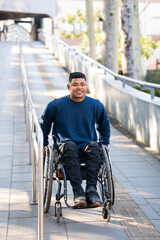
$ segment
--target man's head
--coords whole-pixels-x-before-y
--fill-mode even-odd
[[[86,78],[85,74],[84,74],[80,72],[72,72],[74,73],[70,73],[69,78],[69,82],[72,82],[72,79],[83,78],[84,78],[86,82]]]
[[[87,92],[87,88],[86,77],[83,73],[79,72],[72,72],[74,73],[70,73],[69,78],[69,84],[67,84],[68,89],[70,92],[70,97],[73,101],[80,102],[84,100],[86,92]]]

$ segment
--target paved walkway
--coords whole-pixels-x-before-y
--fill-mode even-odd
[[[80,239],[123,240],[127,240],[131,239],[136,240],[160,240],[160,163],[157,157],[145,151],[112,127],[111,147],[110,145],[116,188],[116,200],[113,210],[110,223],[106,223],[101,216],[101,208],[94,209],[74,210],[66,208],[63,202],[63,217],[58,225],[54,217],[53,198],[52,199],[52,205],[48,214],[45,214],[44,221],[44,239],[78,240]],[[29,160],[28,144],[26,141],[26,132],[24,118],[24,114],[20,66],[17,43],[11,42],[0,42],[1,55],[0,68],[0,164],[0,239],[5,240],[9,240],[13,239],[20,240],[33,240],[37,239],[37,206],[32,206],[29,204],[31,200],[31,165],[28,164]],[[37,113],[39,118],[42,113],[45,106],[52,98],[66,94],[64,87],[67,81],[68,74],[60,67],[55,59],[49,55],[46,49],[38,42],[23,43],[22,47],[28,75],[30,88]]]

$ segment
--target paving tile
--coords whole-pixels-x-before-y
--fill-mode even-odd
[[[32,179],[32,174],[30,173],[13,173],[12,176],[12,180],[13,182],[22,181],[26,182],[27,181],[31,181]]]
[[[121,182],[121,184],[125,189],[128,193],[133,193],[137,192],[136,189],[131,183],[127,182]]]
[[[139,206],[148,218],[148,219],[153,220],[160,220],[160,216],[148,205],[139,205]]]
[[[119,169],[125,169],[129,170],[127,169],[132,169],[136,170],[140,168],[150,169],[151,167],[151,165],[147,162],[142,159],[142,160],[137,163],[138,162],[132,162],[128,161],[130,162],[125,162],[123,161],[118,163],[117,165]]]
[[[5,212],[9,210],[9,198],[0,198],[0,211],[4,211]]]
[[[0,135],[0,142],[3,141],[3,142],[7,142],[8,141],[9,143],[12,138],[13,140],[13,134],[11,133],[7,133],[4,135]]]
[[[8,218],[8,211],[4,212],[0,212],[0,228],[6,228],[7,230]]]
[[[32,182],[31,181],[27,181],[23,180],[25,181],[18,181],[12,182],[12,190],[18,191],[17,190],[27,191],[31,191],[32,189]],[[38,184],[37,185],[38,187]]]
[[[38,236],[34,235],[27,234],[27,236],[22,234],[23,235],[18,235],[17,237],[17,235],[9,237],[8,236],[8,240],[16,240],[14,239],[19,240],[37,240]]]
[[[132,236],[132,240],[159,240],[159,236],[157,237],[154,236],[153,238],[152,236],[146,237],[142,236],[138,237]]]
[[[2,240],[5,240],[7,235],[7,229],[5,228],[0,228],[0,236]]]
[[[155,187],[151,186],[153,187],[136,187],[136,188],[139,192],[144,198],[149,198],[147,199],[151,198],[155,199],[156,198],[160,198],[160,187]]]
[[[112,158],[116,156],[122,157],[120,158],[122,159],[125,155],[125,159],[127,155],[129,158],[131,156],[133,159],[134,157],[135,159],[136,155],[134,151],[130,149],[125,147],[125,149],[122,149],[122,145],[119,150],[118,148],[116,151],[115,151],[111,153]]]
[[[154,177],[158,177],[160,176],[160,172],[154,168],[152,167],[149,168],[151,169],[147,168],[148,169],[144,168],[140,169],[141,168],[137,169],[131,169],[133,168],[129,169],[131,168],[127,169],[121,168],[121,172],[125,175],[124,176],[129,178],[130,176],[130,178],[133,177],[149,177],[147,178]],[[118,165],[117,166],[118,168]]]
[[[11,170],[9,169],[0,169],[0,179],[3,178],[3,179],[6,178],[8,179],[11,178]]]
[[[16,190],[16,191],[13,189],[12,189],[10,198],[10,202],[11,204],[16,203],[30,203],[32,194],[32,192],[21,191],[19,190],[20,191]]]
[[[122,182],[127,182],[128,181],[126,177],[120,172],[121,173],[117,173],[113,172],[114,175],[116,175],[116,179],[121,183]]]
[[[158,228],[159,233],[160,231],[160,220],[151,220],[152,224],[154,225],[157,230]]]
[[[82,209],[71,209],[64,207],[62,210],[62,212],[64,220],[66,223],[71,222],[87,222],[91,221],[91,222],[95,221],[100,222],[104,222],[104,220],[102,216],[102,209],[101,207],[93,209],[88,208]]]
[[[147,204],[146,200],[137,192],[132,192],[134,193],[129,193],[129,194],[132,198],[138,205],[141,204]]]
[[[14,236],[33,235],[37,235],[38,224],[38,220],[37,217],[29,217],[25,218],[16,218],[10,219],[9,223],[8,236],[9,237]],[[58,233],[58,232],[63,233],[65,233],[65,227],[63,223],[57,224],[55,219],[51,217],[45,217],[44,220],[44,233],[48,233],[47,234],[55,232]],[[56,224],[56,226],[54,229],[54,225]]]
[[[148,204],[149,202],[149,204],[155,211],[159,213],[160,211],[160,198],[158,199],[145,199]]]
[[[128,238],[126,234],[118,222],[107,223],[103,222],[99,223],[100,222],[88,222],[78,223],[74,222],[76,223],[67,223],[66,226],[68,234],[69,239],[71,240],[75,239],[79,240],[81,239],[86,240],[90,239],[95,240],[99,239],[104,240],[106,240],[106,235],[108,240],[115,240],[119,239],[128,240]]]
[[[133,155],[128,155],[130,154],[126,155],[118,155],[118,152],[116,156],[115,154],[115,156],[111,154],[111,158],[112,160],[116,165],[117,167],[117,163],[122,162],[137,162],[142,161],[143,158],[140,156],[135,155],[137,154]]]
[[[9,198],[10,190],[10,188],[1,188],[0,195],[0,199],[4,199]]]
[[[3,161],[1,159],[0,163],[1,167],[0,168],[2,170],[6,169],[10,169],[11,171],[12,165],[12,159],[7,160]]]
[[[3,188],[10,188],[11,182],[11,178],[9,178],[3,177],[5,178],[0,178],[0,189]]]
[[[135,177],[129,177],[127,178],[129,182],[131,182],[134,186],[139,187],[155,187],[160,186],[160,177],[149,177],[151,178],[147,177],[137,177],[139,178]]]
[[[27,164],[25,165],[13,165],[13,169],[12,167],[13,171],[13,175],[15,173],[31,173],[32,171],[32,165],[31,164]]]
[[[30,205],[30,203],[23,203],[19,204],[19,203],[17,204],[11,204],[10,207],[10,216],[11,220],[13,218],[18,218],[33,217],[37,217],[38,215],[38,205]]]
[[[28,153],[29,151],[29,147],[28,146],[26,147],[14,147],[13,152],[16,153]]]
[[[13,156],[13,165],[25,165],[29,164],[29,157],[27,156],[23,156],[19,157],[15,156],[15,153]]]
[[[57,232],[59,233],[54,232],[56,233],[44,234],[43,239],[46,240],[68,240],[67,236],[65,235],[67,234],[61,233]],[[37,237],[39,236],[33,235],[26,235],[28,236],[20,235],[22,236],[17,236],[9,237],[8,240],[16,240],[14,239],[19,240],[37,240]]]
[[[12,146],[3,146],[1,147],[0,145],[0,157],[3,156],[12,156],[12,152],[13,152]]]

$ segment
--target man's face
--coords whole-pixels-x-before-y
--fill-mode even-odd
[[[73,101],[80,102],[84,100],[86,92],[87,92],[87,84],[84,78],[74,78],[74,80],[73,78],[71,82],[69,82],[69,84],[67,86],[70,92],[70,97]]]

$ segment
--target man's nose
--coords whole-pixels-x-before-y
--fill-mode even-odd
[[[81,85],[77,85],[77,88],[81,88],[82,86]]]

